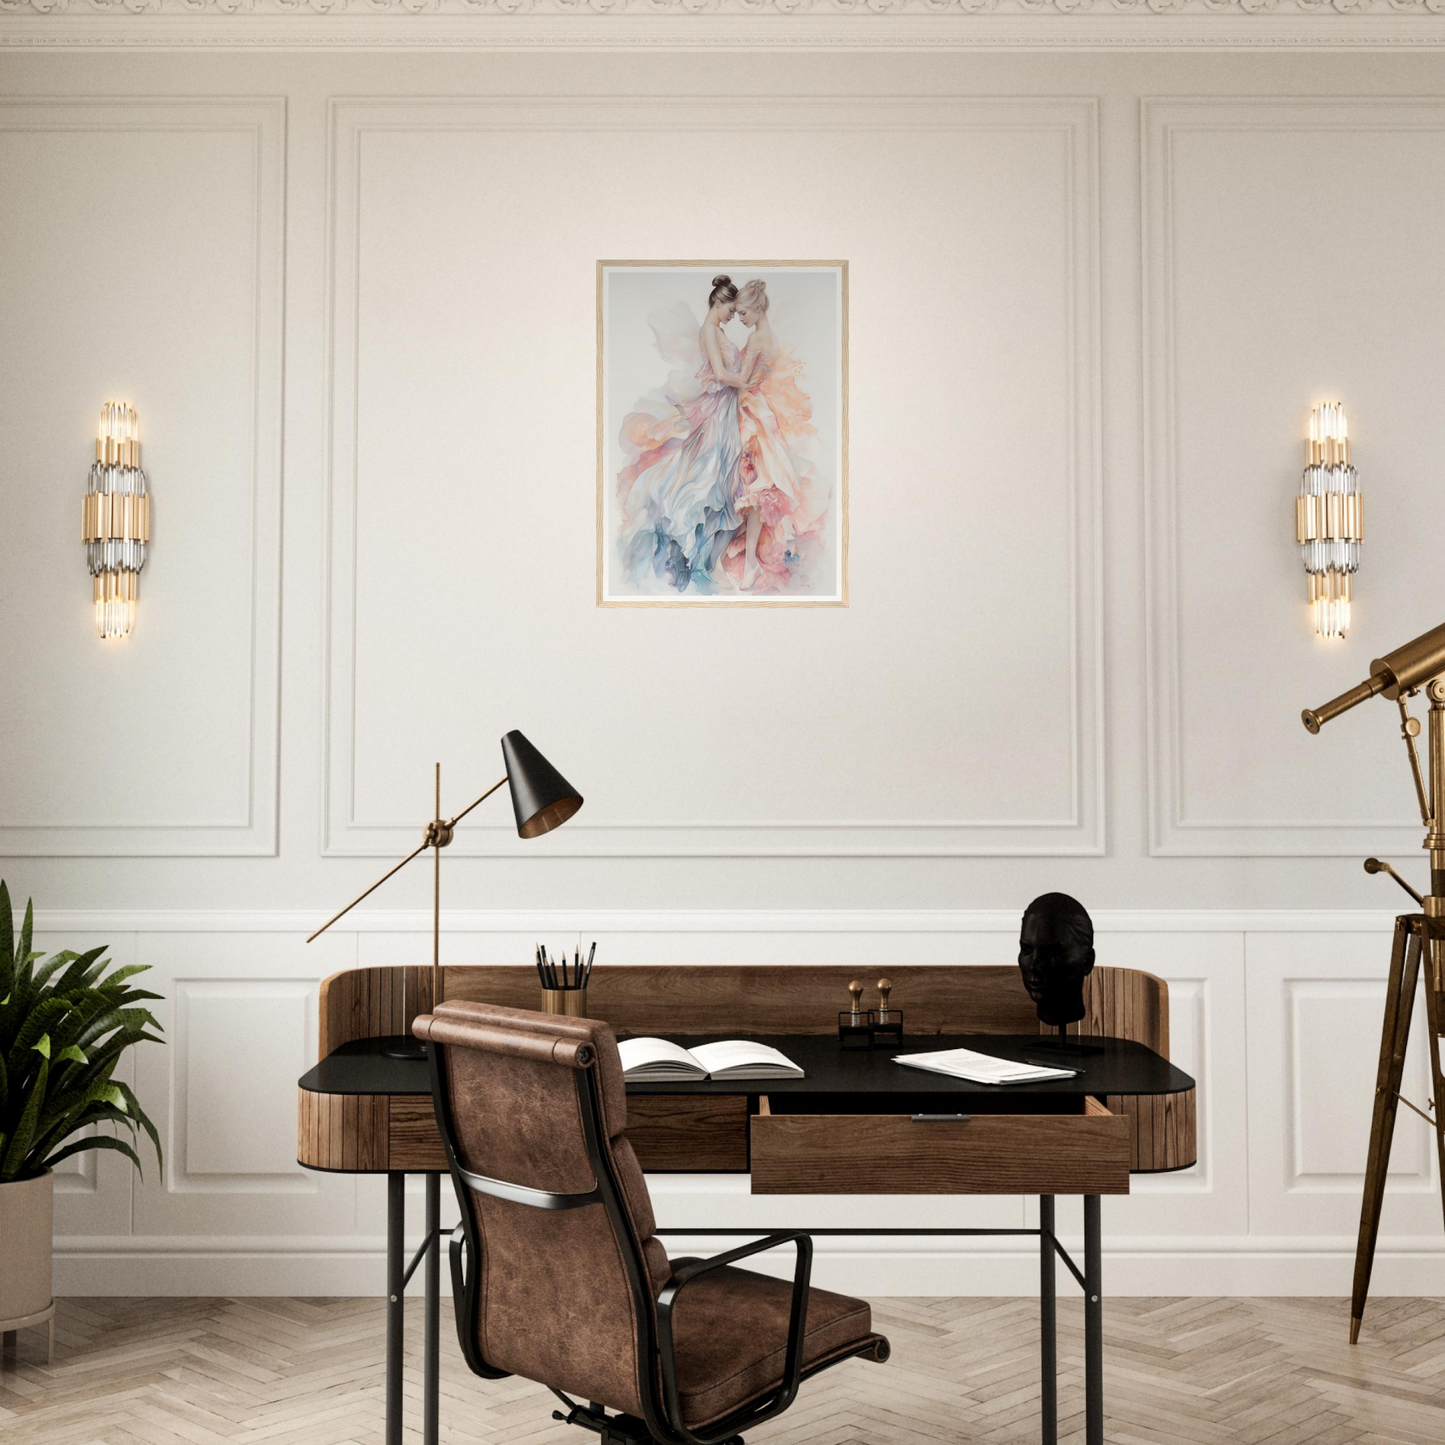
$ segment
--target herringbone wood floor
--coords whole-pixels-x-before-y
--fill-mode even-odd
[[[61,1301],[55,1366],[45,1367],[43,1331],[28,1332],[0,1370],[0,1440],[5,1445],[260,1445],[381,1445],[383,1324],[380,1302],[354,1299],[98,1299]],[[1343,1300],[1195,1299],[1106,1301],[1107,1437],[1118,1445],[1387,1445],[1438,1445],[1445,1440],[1445,1300],[1372,1300],[1360,1346],[1345,1344],[1348,1312]],[[1037,1304],[1018,1299],[889,1299],[875,1302],[875,1322],[893,1341],[893,1359],[884,1367],[851,1362],[807,1385],[791,1412],[754,1434],[755,1445],[926,1445],[964,1441],[1004,1445],[1037,1440]],[[480,1382],[462,1363],[443,1310],[442,1440],[521,1445],[584,1445],[594,1438],[551,1421],[552,1397],[528,1381]],[[1081,1310],[1076,1301],[1060,1299],[1060,1439],[1081,1443]],[[415,1303],[408,1320],[408,1442],[419,1441],[421,1318]]]

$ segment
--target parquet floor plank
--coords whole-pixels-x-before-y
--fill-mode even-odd
[[[0,1363],[0,1441],[5,1445],[382,1445],[384,1321],[379,1301],[348,1299],[89,1300],[60,1302],[55,1365],[45,1366],[42,1333],[26,1332]],[[1107,1439],[1114,1445],[1440,1445],[1445,1439],[1445,1300],[1372,1300],[1362,1345],[1345,1344],[1346,1306],[1335,1299],[1115,1299],[1106,1303]],[[894,1299],[875,1302],[875,1326],[891,1337],[895,1353],[887,1367],[847,1364],[806,1385],[794,1409],[752,1435],[749,1445],[1034,1445],[1038,1438],[1037,1303],[1026,1299]],[[447,1310],[443,1321],[442,1438],[446,1445],[588,1445],[584,1437],[551,1420],[552,1396],[528,1381],[477,1381],[461,1362]],[[1060,1445],[1082,1445],[1082,1312],[1077,1299],[1059,1304]],[[421,1306],[408,1302],[407,1442],[421,1439]]]

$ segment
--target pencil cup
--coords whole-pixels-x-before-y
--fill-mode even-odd
[[[587,1017],[587,988],[556,989],[542,988],[542,1011],[549,1014],[579,1017]]]

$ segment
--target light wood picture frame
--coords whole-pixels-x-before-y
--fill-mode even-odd
[[[603,260],[597,263],[597,599],[600,606],[848,606],[848,265],[847,261]]]

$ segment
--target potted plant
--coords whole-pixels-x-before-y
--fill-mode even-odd
[[[161,1161],[159,1134],[129,1087],[111,1077],[124,1051],[142,1041],[164,1042],[148,1030],[161,1028],[143,1003],[161,996],[127,985],[145,964],[111,969],[104,945],[79,955],[65,950],[44,961],[31,948],[34,910],[28,902],[17,942],[8,888],[0,880],[0,1332],[43,1321],[51,1315],[51,1282],[53,1166],[71,1155],[94,1149],[121,1151],[140,1169],[140,1156],[119,1130],[145,1129]],[[113,1132],[83,1133],[95,1125],[112,1125]]]

